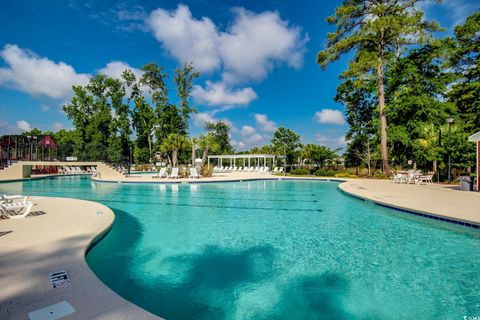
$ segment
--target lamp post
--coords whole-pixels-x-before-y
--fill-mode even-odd
[[[453,117],[449,117],[447,118],[448,128],[448,182],[450,185],[451,181],[451,124],[453,123],[454,119]]]

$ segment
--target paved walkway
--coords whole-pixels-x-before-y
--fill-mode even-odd
[[[86,263],[84,255],[91,241],[113,223],[114,213],[105,206],[92,202],[70,199],[32,197],[31,199],[35,204],[31,214],[24,219],[12,220],[0,220],[0,319],[28,319],[27,313],[64,301],[70,303],[76,311],[64,319],[160,319],[147,312],[122,298],[106,286],[95,276]],[[61,288],[51,289],[49,281],[49,274],[61,270],[67,271],[71,284]]]
[[[362,179],[352,179],[340,185],[341,189],[346,192],[376,202],[393,206],[400,208],[458,220],[480,224],[480,193],[476,192],[469,192],[457,190],[454,187],[442,185],[422,186],[402,184],[395,184],[389,181],[384,180]]]

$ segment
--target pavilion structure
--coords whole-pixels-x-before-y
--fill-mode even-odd
[[[269,167],[271,168],[275,166],[277,160],[282,159],[283,162],[284,157],[282,156],[267,154],[235,154],[231,155],[214,155],[208,156],[208,166],[213,162],[218,166],[228,166],[235,167],[239,166],[248,167]]]
[[[476,144],[476,161],[477,175],[476,179],[477,191],[480,192],[480,131],[472,135],[467,139],[471,142],[477,143]]]

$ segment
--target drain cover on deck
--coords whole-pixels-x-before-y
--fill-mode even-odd
[[[70,281],[66,272],[67,271],[56,271],[58,272],[50,273],[49,275],[51,287],[55,289],[56,288],[62,287],[66,286],[70,284]]]
[[[67,301],[62,301],[62,302],[40,309],[27,313],[30,320],[56,320],[73,313],[76,311]]]

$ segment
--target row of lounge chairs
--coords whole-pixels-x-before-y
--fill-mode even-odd
[[[179,169],[180,168],[176,167],[171,169],[171,173],[169,175],[167,172],[167,168],[161,168],[158,173],[153,175],[152,178],[169,178],[176,179],[180,178],[179,173]],[[189,169],[190,173],[189,178],[202,178],[202,177],[198,172],[196,168],[191,168]]]
[[[66,166],[61,167],[63,168],[59,168],[58,172],[64,174],[76,174],[93,173],[97,173],[97,171],[95,167],[85,167],[85,169],[83,171],[80,167]]]
[[[215,166],[213,170],[215,173],[236,172],[251,172],[268,173],[270,172],[270,168],[265,166],[266,167],[241,167],[243,166],[238,167],[234,166],[234,167],[230,166],[230,167],[227,166],[223,167]],[[272,173],[279,173],[283,172],[283,168],[281,167],[275,167]]]
[[[395,173],[391,178],[391,179],[393,183],[406,184],[411,184],[413,183],[417,185],[421,185],[423,183],[429,185],[433,184],[433,180],[434,172],[428,172],[428,174],[424,176],[420,170],[407,170],[409,171],[399,172]]]
[[[12,219],[19,219],[24,218],[30,213],[33,206],[33,202],[27,200],[27,196],[17,195],[0,195],[0,211],[1,215],[7,218]]]

